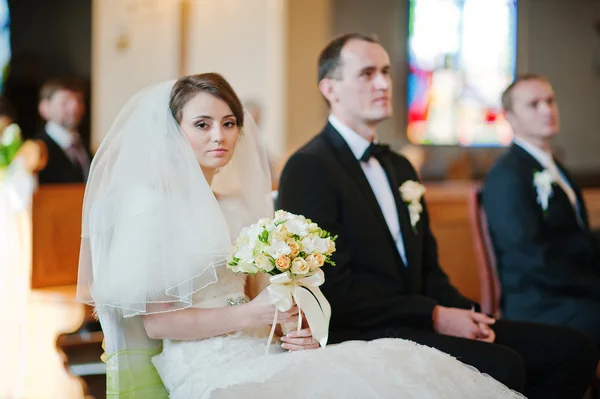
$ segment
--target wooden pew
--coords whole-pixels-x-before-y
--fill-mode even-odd
[[[74,184],[76,185],[42,185],[34,195],[32,206],[32,241],[33,245],[32,258],[33,265],[32,274],[32,289],[76,285],[78,267],[81,227],[81,215],[85,185]]]
[[[449,277],[451,282],[466,296],[474,301],[478,301],[480,296],[479,279],[475,254],[472,244],[471,230],[468,221],[467,196],[474,183],[470,181],[447,181],[449,182],[431,183],[425,184],[426,188],[425,198],[430,216],[431,229],[437,241],[439,264]]]
[[[85,186],[81,184],[72,185],[42,185],[34,195],[32,205],[32,263],[31,284],[33,291],[44,298],[53,296],[57,307],[63,307],[64,317],[69,318],[69,327],[65,328],[65,324],[52,326],[57,353],[62,361],[61,365],[81,387],[82,396],[99,399],[105,397],[105,365],[99,360],[102,353],[101,345],[103,337],[101,332],[89,332],[80,328],[93,320],[92,309],[75,301],[81,230],[81,215]]]
[[[590,188],[588,189],[583,189],[583,193],[584,201],[586,204],[590,226],[594,230],[600,230],[600,188]]]
[[[425,195],[430,215],[432,231],[437,240],[439,260],[441,266],[448,275],[453,284],[466,296],[477,301],[480,295],[479,278],[474,249],[472,243],[472,238],[468,220],[467,197],[470,189],[479,182],[465,181],[451,181],[440,183],[430,183],[426,184],[427,191]],[[588,211],[591,229],[600,230],[600,188],[589,188],[583,190],[583,195]]]

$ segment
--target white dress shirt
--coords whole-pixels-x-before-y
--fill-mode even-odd
[[[52,122],[47,122],[45,126],[45,130],[52,140],[62,149],[73,164],[81,166],[83,174],[86,179],[89,171],[90,164],[90,160],[81,143],[81,139],[78,133],[69,131],[57,124]]]
[[[582,228],[583,226],[583,222],[578,207],[577,197],[573,189],[564,175],[556,164],[551,153],[545,151],[523,139],[516,137],[512,141],[527,152],[540,163],[542,167],[548,170],[559,187],[564,191],[575,211],[577,221]]]
[[[368,181],[375,196],[386,221],[387,225],[396,245],[398,251],[405,266],[408,266],[406,256],[406,252],[401,231],[398,212],[396,206],[393,194],[391,190],[387,176],[383,168],[379,162],[374,156],[367,162],[358,161]],[[331,114],[328,119],[330,123],[339,133],[346,142],[357,160],[360,160],[366,150],[369,146],[370,142],[345,125],[337,118]]]

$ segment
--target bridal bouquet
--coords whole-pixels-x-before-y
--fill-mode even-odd
[[[235,243],[233,254],[228,263],[228,268],[237,273],[254,274],[261,272],[270,274],[270,284],[268,288],[271,300],[278,310],[284,312],[290,309],[295,302],[310,324],[313,335],[322,346],[326,345],[328,334],[328,325],[331,312],[329,304],[318,287],[324,283],[324,273],[320,268],[326,264],[335,265],[330,257],[335,251],[335,241],[337,237],[333,237],[310,220],[302,216],[279,210],[272,219],[265,218],[250,226],[243,228]],[[271,342],[277,320],[277,311],[276,311],[269,341]],[[290,325],[282,325],[283,333],[290,329]],[[301,329],[302,321],[300,317],[296,328]]]

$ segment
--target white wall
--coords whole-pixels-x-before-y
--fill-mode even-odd
[[[559,1],[546,1],[528,0],[527,25],[527,36],[519,38],[519,45],[527,48],[528,71],[546,75],[553,85],[556,93],[561,119],[560,133],[553,143],[563,151],[566,165],[574,171],[599,172],[600,166],[600,69],[596,69],[600,60],[600,34],[594,29],[594,25],[600,18],[600,1],[579,0]]]
[[[108,130],[118,111],[130,96],[147,85],[186,74],[209,72],[218,72],[228,79],[242,100],[257,100],[263,107],[261,131],[273,158],[280,160],[319,131],[325,122],[327,110],[317,88],[316,76],[318,54],[331,37],[331,0],[93,0],[92,119],[92,146],[94,151]],[[129,40],[127,49],[118,49],[120,36]]]
[[[131,96],[144,87],[165,80],[177,78],[180,71],[180,0],[94,0],[92,16],[92,130],[92,149],[96,150],[102,139],[107,132],[120,109]],[[120,38],[127,42],[125,48],[119,48]]]
[[[285,41],[286,29],[285,22],[286,0],[189,0],[187,7],[188,11],[185,17],[185,62],[183,68],[185,74],[216,72],[222,74],[231,84],[243,101],[250,99],[256,100],[263,106],[261,132],[271,153],[280,154],[285,147],[285,78]]]
[[[287,15],[288,36],[286,48],[287,60],[287,79],[286,83],[287,91],[287,149],[288,154],[304,144],[325,126],[328,109],[318,89],[317,74],[318,57],[321,51],[332,38],[332,0],[304,0],[298,1],[292,0],[288,5],[289,9]]]

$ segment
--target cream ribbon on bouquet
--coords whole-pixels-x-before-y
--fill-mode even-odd
[[[278,274],[270,277],[270,285],[267,287],[271,301],[276,307],[274,318],[266,350],[266,353],[268,353],[274,334],[277,323],[277,317],[278,311],[285,312],[289,310],[295,302],[300,310],[298,322],[298,330],[301,330],[302,320],[302,312],[305,314],[311,330],[313,338],[317,340],[322,347],[326,346],[328,338],[328,328],[331,315],[331,306],[319,288],[325,281],[323,270],[319,269],[312,274],[304,277],[297,277],[293,279],[286,273]]]

